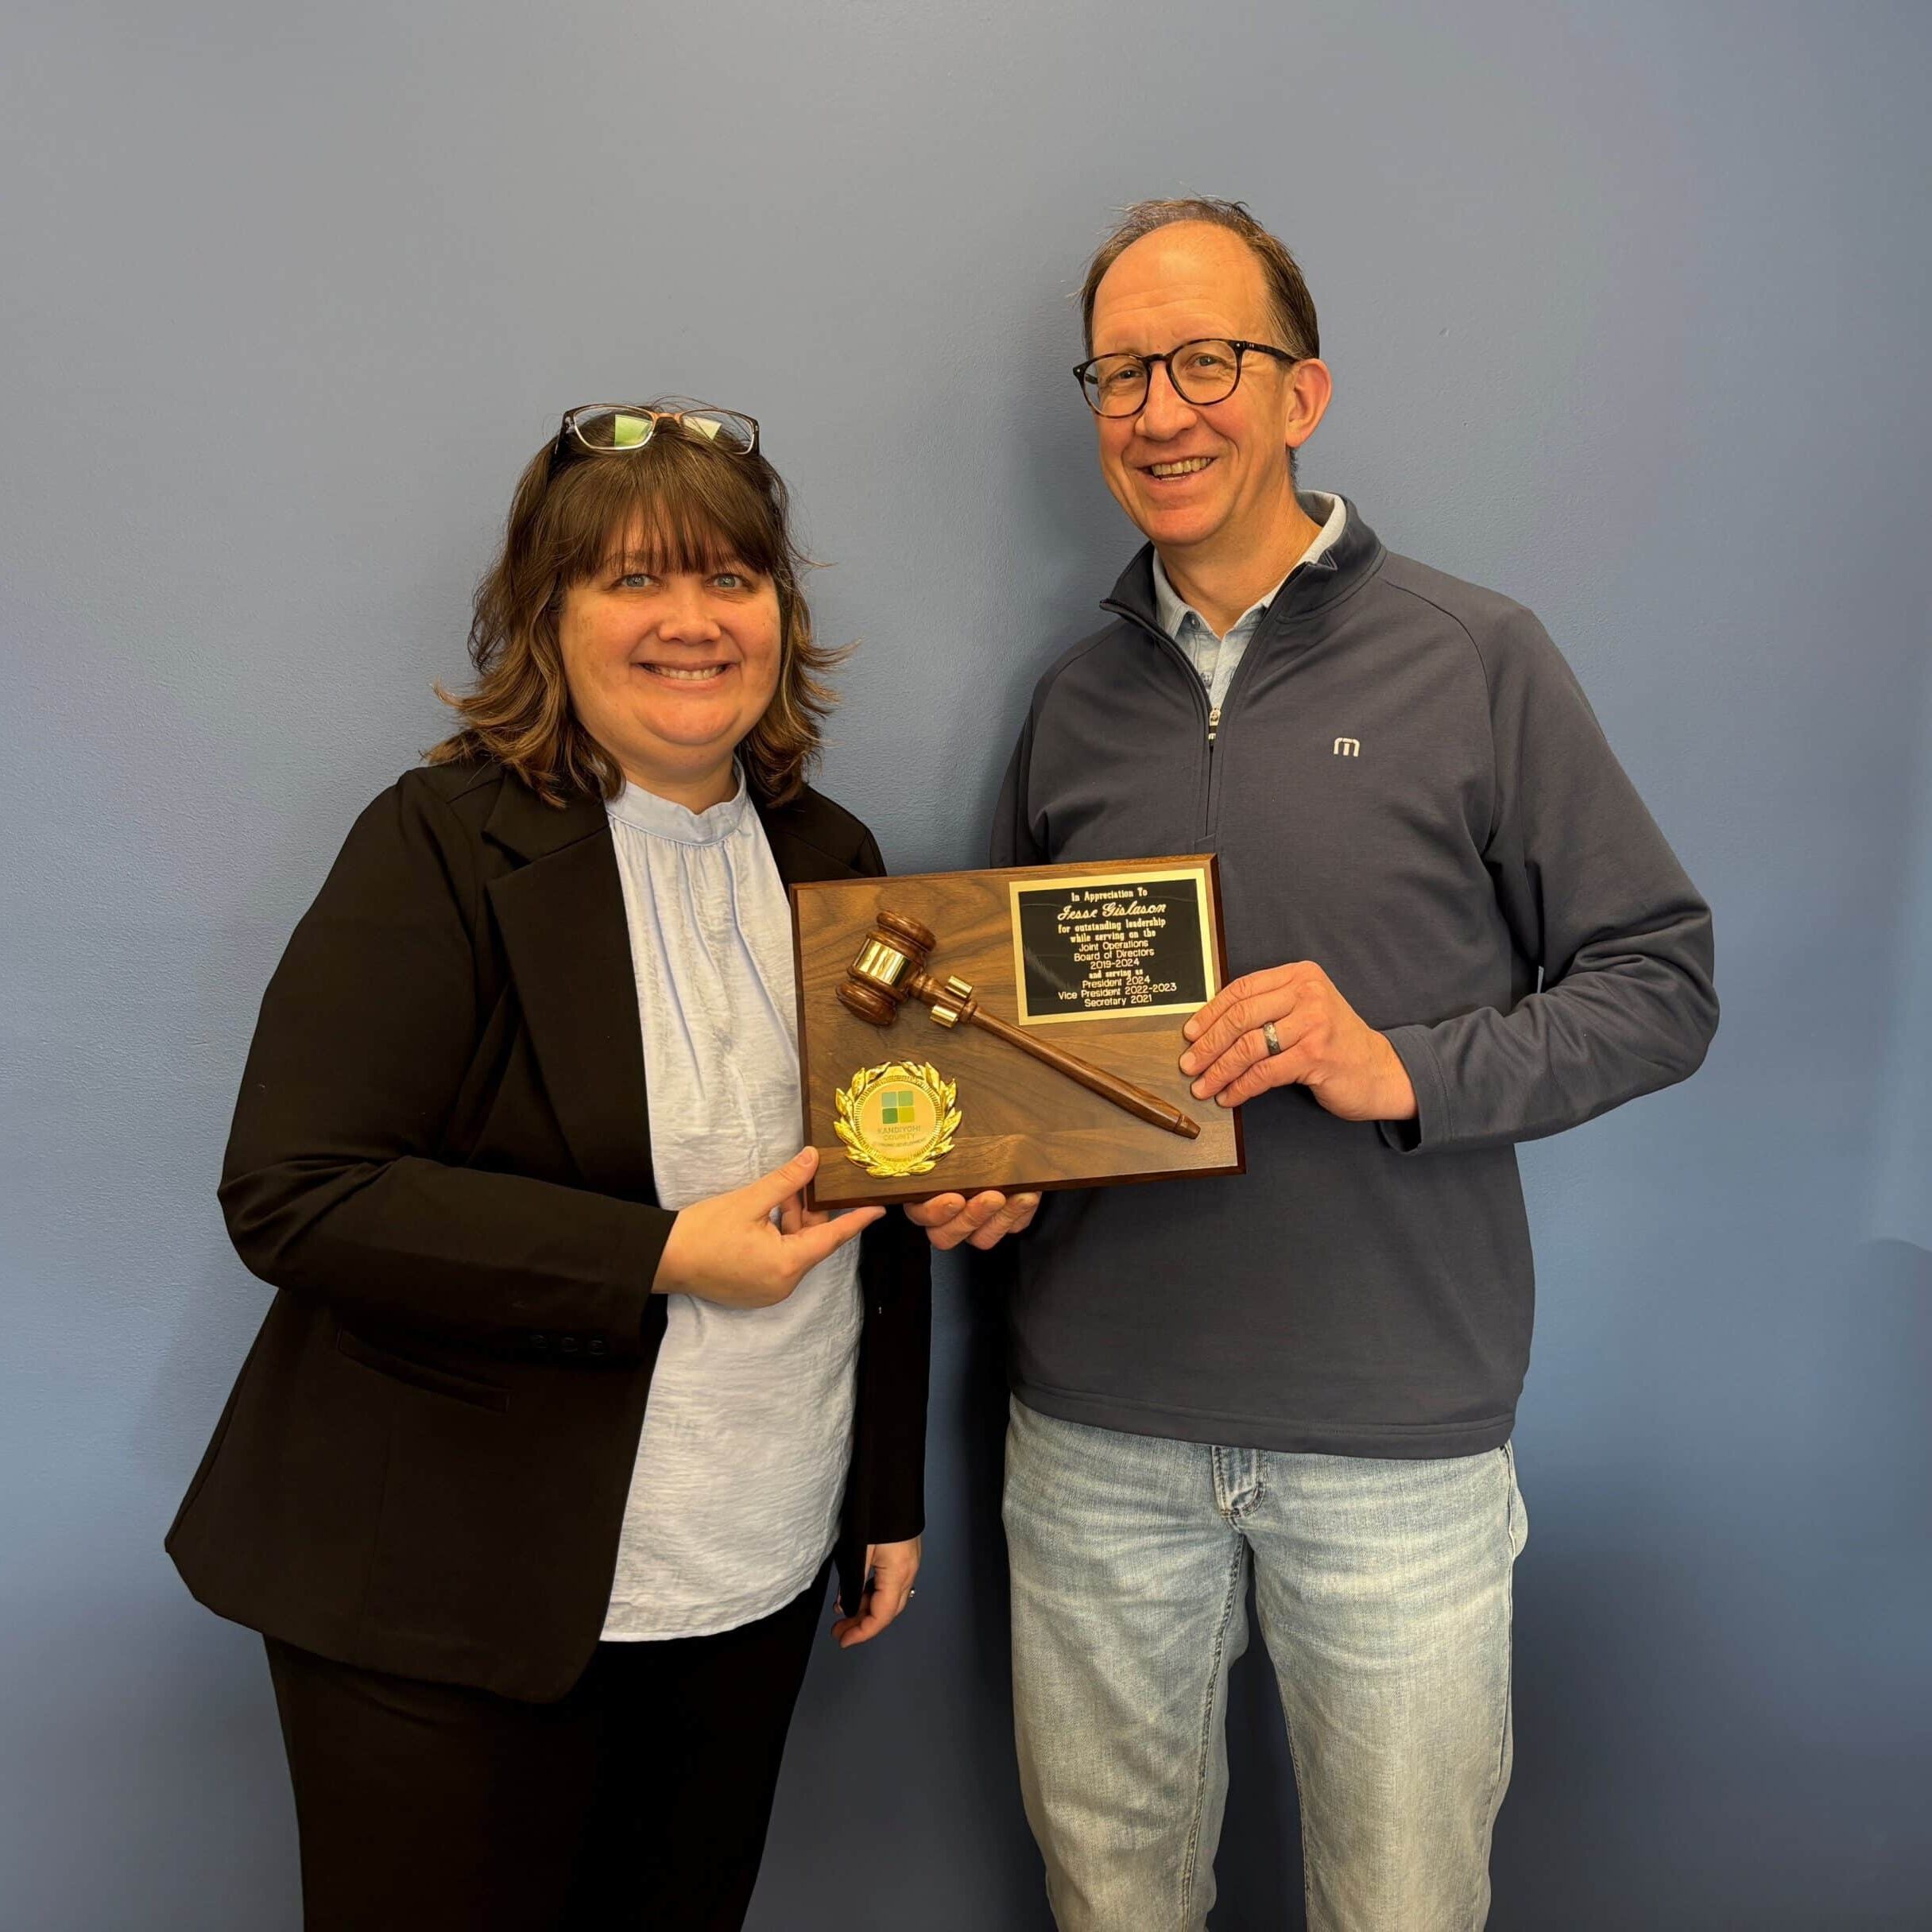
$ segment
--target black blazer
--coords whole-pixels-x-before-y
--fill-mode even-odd
[[[219,1191],[230,1235],[244,1262],[278,1291],[168,1536],[168,1549],[194,1595],[220,1614],[338,1661],[538,1701],[561,1697],[590,1659],[604,1617],[665,1303],[649,1291],[674,1214],[655,1205],[641,1032],[621,884],[605,810],[594,800],[555,810],[494,764],[414,770],[365,811],[270,982],[247,1063]],[[896,1214],[860,1237],[863,1312],[854,1451],[838,1552],[845,1602],[857,1603],[863,1545],[920,1532],[930,1313],[927,1241]],[[882,873],[877,844],[858,820],[811,791],[761,817],[786,883]]]

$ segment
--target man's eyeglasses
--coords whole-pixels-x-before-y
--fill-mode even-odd
[[[1182,343],[1164,354],[1113,354],[1093,358],[1074,367],[1074,373],[1090,408],[1102,417],[1136,415],[1145,405],[1153,366],[1164,365],[1176,394],[1190,405],[1206,405],[1224,400],[1237,388],[1245,356],[1259,354],[1290,366],[1303,359],[1265,343],[1222,339],[1198,339]]]
[[[593,453],[635,451],[649,444],[661,422],[677,423],[686,433],[736,455],[750,455],[758,448],[759,426],[756,419],[740,412],[687,401],[684,407],[670,408],[631,404],[602,404],[579,406],[564,413],[552,456],[552,466],[571,453],[573,446]]]

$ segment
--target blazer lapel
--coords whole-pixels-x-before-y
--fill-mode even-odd
[[[561,810],[546,806],[514,779],[505,780],[485,834],[523,862],[487,889],[548,1096],[572,1156],[589,1187],[625,1198],[652,1198],[645,1075],[635,980],[622,889],[606,815],[600,800],[574,800]],[[797,802],[759,812],[780,879],[786,885],[857,876],[850,864],[827,853],[817,841],[823,807],[808,791]]]
[[[642,1040],[622,891],[606,817],[600,800],[575,800],[560,811],[544,805],[515,780],[508,780],[486,828],[486,834],[526,862],[487,888],[548,1097],[573,1158],[590,1187],[621,1197],[650,1199],[653,1193]]]
[[[772,807],[759,805],[758,812],[780,880],[786,886],[817,881],[844,879],[860,876],[849,863],[830,855],[815,839],[817,797],[808,790],[799,799],[785,806]]]

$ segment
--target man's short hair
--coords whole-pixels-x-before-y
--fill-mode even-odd
[[[1118,257],[1134,242],[1167,226],[1191,223],[1206,223],[1228,230],[1244,240],[1261,266],[1280,341],[1278,346],[1299,358],[1320,354],[1316,309],[1297,263],[1286,246],[1250,215],[1240,201],[1202,197],[1140,201],[1124,211],[1121,220],[1095,253],[1088,266],[1081,292],[1082,328],[1088,353],[1092,354],[1094,308],[1098,284]]]

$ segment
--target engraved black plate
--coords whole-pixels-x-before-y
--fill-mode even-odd
[[[1207,883],[1203,869],[1171,873],[1124,873],[1117,877],[1085,878],[1050,887],[1012,886],[1020,1022],[1029,1026],[1129,1013],[1192,1012],[1206,1001],[1212,978],[1205,905]]]

